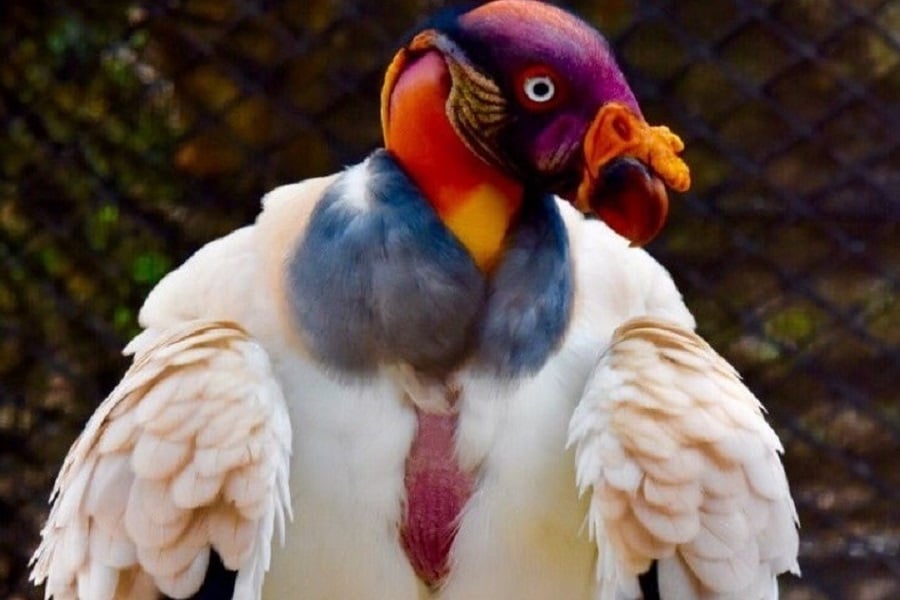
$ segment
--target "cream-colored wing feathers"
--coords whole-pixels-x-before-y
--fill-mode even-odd
[[[144,333],[132,342],[135,360],[119,385],[99,407],[68,454],[51,495],[53,506],[33,561],[32,580],[46,583],[46,597],[96,599],[157,598],[157,589],[176,599],[194,594],[203,582],[211,550],[219,554],[227,568],[238,571],[234,598],[259,598],[263,576],[269,564],[271,539],[276,528],[283,536],[284,520],[290,517],[288,481],[291,428],[282,392],[273,375],[267,354],[238,324],[196,319],[160,332]]]
[[[797,516],[778,454],[783,447],[763,416],[760,403],[741,382],[735,370],[694,332],[660,319],[640,318],[629,321],[616,330],[612,342],[592,374],[570,424],[570,443],[576,446],[577,483],[582,491],[592,489],[588,523],[600,551],[598,571],[603,598],[639,597],[636,577],[657,560],[660,590],[663,598],[730,598],[752,600],[777,597],[776,575],[786,571],[799,572],[796,559],[798,546]]]

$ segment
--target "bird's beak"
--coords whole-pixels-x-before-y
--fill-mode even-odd
[[[629,108],[619,103],[609,103],[600,108],[588,130],[583,143],[584,164],[580,184],[570,201],[582,212],[596,214],[612,228],[636,245],[646,244],[661,230],[668,212],[667,186],[678,192],[685,192],[690,186],[690,175],[688,167],[678,155],[684,147],[679,137],[663,126],[651,126]]]

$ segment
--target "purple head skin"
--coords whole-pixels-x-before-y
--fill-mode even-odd
[[[524,171],[533,173],[543,180],[560,178],[558,187],[570,184],[568,180],[577,176],[573,169],[580,156],[581,145],[586,131],[600,107],[609,102],[619,102],[641,117],[640,108],[606,41],[597,30],[571,13],[554,6],[531,0],[498,0],[481,6],[461,16],[458,21],[458,29],[451,34],[473,61],[503,87],[506,97],[520,100],[511,104],[510,126],[505,129],[501,144],[511,154],[510,159]],[[547,110],[540,110],[523,98],[522,88],[528,74],[551,76],[556,93]]]
[[[388,70],[382,97],[389,99],[400,73],[410,64],[429,52],[442,54],[447,68],[437,74],[446,90],[445,110],[449,123],[472,154],[503,175],[523,185],[534,197],[551,191],[569,201],[581,211],[598,216],[637,246],[646,243],[660,231],[668,211],[667,185],[683,193],[690,185],[688,168],[677,155],[683,150],[683,142],[666,127],[648,125],[604,37],[594,28],[566,10],[535,0],[495,0],[463,13],[439,15],[398,54]],[[415,116],[415,107],[406,110],[406,117]],[[387,109],[382,116],[386,124],[390,121]]]

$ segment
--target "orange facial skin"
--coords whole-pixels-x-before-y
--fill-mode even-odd
[[[469,251],[481,269],[489,271],[499,255],[508,226],[520,206],[523,193],[523,185],[475,155],[464,143],[450,122],[445,107],[451,84],[450,76],[443,58],[438,51],[429,51],[413,59],[403,58],[402,70],[384,85],[389,91],[384,123],[386,148],[393,154],[431,203],[438,215]]]

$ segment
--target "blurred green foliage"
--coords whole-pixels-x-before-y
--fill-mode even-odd
[[[0,510],[6,522],[0,531],[0,596],[38,597],[25,583],[25,562],[35,543],[53,476],[77,431],[126,366],[117,351],[137,329],[137,309],[156,281],[203,243],[253,219],[261,194],[277,185],[326,173],[358,160],[379,143],[378,98],[383,68],[403,36],[443,0],[273,0],[73,1],[0,3],[0,115],[6,129],[0,140]],[[651,249],[674,274],[705,336],[744,372],[751,387],[763,398],[787,447],[787,466],[804,523],[802,557],[807,580],[789,583],[785,598],[900,598],[900,525],[898,515],[900,415],[896,393],[900,324],[897,279],[900,274],[900,140],[900,3],[869,0],[582,1],[569,3],[609,35],[650,120],[671,125],[685,140],[695,188],[673,204],[670,226]]]

